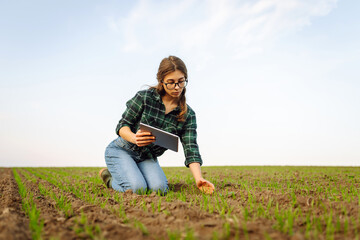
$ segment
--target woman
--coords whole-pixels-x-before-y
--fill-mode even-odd
[[[161,60],[157,75],[158,85],[147,90],[140,91],[131,99],[126,104],[127,108],[118,124],[116,128],[116,132],[119,137],[110,143],[106,149],[105,154],[105,158],[108,169],[104,168],[99,173],[105,184],[120,192],[124,192],[129,189],[139,194],[144,193],[148,190],[156,191],[165,194],[168,190],[167,179],[158,162],[157,157],[163,154],[166,149],[153,144],[155,137],[149,132],[142,132],[139,128],[139,121],[177,135],[178,135],[183,145],[185,157],[185,165],[190,168],[195,180],[197,187],[204,192],[210,194],[215,190],[214,185],[202,177],[200,168],[202,161],[199,151],[196,139],[197,135],[196,130],[196,119],[194,111],[187,105],[185,96],[187,81],[187,70],[185,64],[180,58],[174,56],[170,56]]]

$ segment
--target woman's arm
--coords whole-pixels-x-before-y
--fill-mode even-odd
[[[189,167],[192,173],[196,183],[196,185],[198,188],[198,189],[207,194],[212,194],[215,189],[214,185],[210,182],[206,180],[202,177],[201,171],[200,164],[196,162],[189,164]]]
[[[135,135],[128,126],[123,126],[125,127],[120,128],[119,132],[119,136],[120,136],[127,141],[132,143],[135,144],[140,147],[148,145],[154,142],[155,142],[155,137],[149,132],[142,132],[140,129]]]

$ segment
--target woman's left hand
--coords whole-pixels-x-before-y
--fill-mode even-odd
[[[200,179],[196,181],[196,184],[199,190],[206,194],[212,194],[215,189],[214,185],[210,182],[204,179],[205,178],[200,178]]]

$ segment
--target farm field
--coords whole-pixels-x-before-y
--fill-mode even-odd
[[[98,175],[99,168],[0,168],[0,239],[292,239],[360,239],[360,167],[255,167],[202,167],[203,177],[215,184],[216,190],[212,195],[204,195],[196,188],[190,171],[184,167],[180,168],[163,168],[169,182],[170,190],[166,196],[160,196],[153,192],[145,195],[138,195],[131,192],[120,193],[105,187]]]

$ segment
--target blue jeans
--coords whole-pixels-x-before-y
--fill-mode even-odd
[[[165,175],[158,162],[157,158],[144,160],[140,159],[138,154],[128,148],[129,143],[120,137],[118,137],[107,146],[105,153],[105,159],[108,169],[112,176],[112,181],[109,185],[117,191],[124,192],[129,189],[139,194],[145,193],[148,190],[156,191],[166,195],[168,188],[168,183]]]

